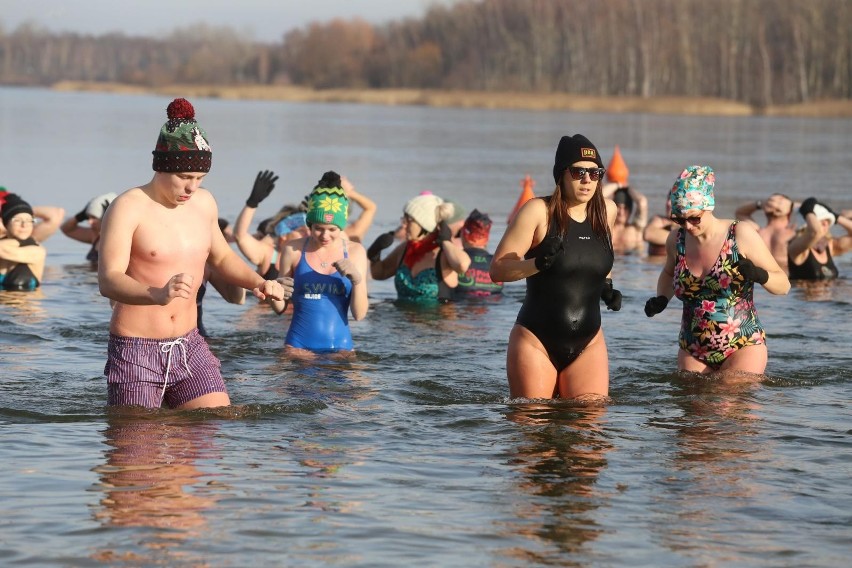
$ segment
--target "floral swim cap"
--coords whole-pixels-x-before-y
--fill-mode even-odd
[[[683,170],[672,187],[670,194],[671,211],[673,215],[680,215],[689,210],[701,210],[712,211],[715,207],[715,199],[714,195],[715,177],[713,169],[708,166],[692,165]]]

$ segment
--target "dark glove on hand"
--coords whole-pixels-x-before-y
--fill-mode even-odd
[[[809,213],[813,213],[814,209],[818,202],[815,197],[809,197],[802,202],[799,209],[799,213],[804,217]]]
[[[378,261],[381,256],[381,251],[392,245],[394,241],[394,231],[388,231],[388,232],[381,234],[370,246],[367,250],[367,257],[371,262]]]
[[[649,299],[646,303],[644,310],[647,317],[652,317],[657,314],[662,312],[666,307],[669,301],[667,297],[663,295],[660,295]]]
[[[266,170],[258,173],[250,195],[246,201],[246,205],[253,208],[257,208],[260,203],[271,193],[278,178],[272,171]]]
[[[604,302],[609,310],[616,311],[620,311],[622,304],[622,293],[618,290],[613,288],[613,284],[611,278],[605,279],[603,288],[601,294],[601,298]]]
[[[540,272],[551,267],[557,255],[564,250],[564,244],[561,238],[549,234],[538,246],[538,253],[535,259],[535,266]]]
[[[360,283],[362,279],[360,272],[356,269],[354,264],[350,258],[345,258],[333,263],[332,264],[341,275],[350,279],[352,283],[356,285]]]
[[[735,265],[739,272],[746,280],[750,280],[760,284],[764,284],[768,281],[769,275],[768,271],[755,265],[749,258],[741,257]]]
[[[439,245],[445,241],[452,241],[452,233],[450,228],[446,221],[441,221],[438,225],[437,241]]]
[[[282,299],[286,301],[291,300],[294,290],[294,279],[291,277],[280,277],[276,280],[283,287],[283,292]]]

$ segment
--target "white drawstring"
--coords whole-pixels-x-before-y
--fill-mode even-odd
[[[165,342],[161,342],[160,345],[161,352],[168,353],[167,362],[163,390],[161,394],[161,403],[163,399],[168,382],[171,365],[172,351],[175,346],[180,346],[182,352],[184,365],[190,377],[192,377],[191,372],[188,366],[185,343],[186,339],[187,338],[181,337],[171,341]]]

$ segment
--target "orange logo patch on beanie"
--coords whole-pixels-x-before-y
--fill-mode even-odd
[[[583,158],[590,158],[594,160],[597,158],[596,150],[593,148],[581,148],[580,153]]]

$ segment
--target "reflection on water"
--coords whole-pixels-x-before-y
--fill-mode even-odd
[[[93,516],[105,527],[136,527],[150,530],[135,531],[135,542],[118,542],[95,554],[96,559],[104,561],[130,561],[155,551],[159,563],[171,559],[182,564],[192,560],[182,542],[202,535],[207,527],[207,515],[218,499],[211,487],[215,485],[198,466],[199,461],[214,458],[217,452],[215,437],[218,429],[215,423],[153,413],[148,416],[135,416],[125,409],[122,414],[108,416],[103,442],[110,447],[105,453],[105,462],[93,469],[98,473],[100,482],[94,489],[103,494]]]
[[[505,552],[509,556],[531,562],[559,562],[565,553],[574,554],[601,535],[604,529],[596,522],[594,512],[607,504],[608,498],[596,485],[601,472],[607,468],[606,453],[613,449],[604,433],[606,426],[606,408],[599,406],[584,407],[560,403],[536,404],[515,404],[505,417],[520,427],[522,437],[515,447],[510,462],[521,476],[516,488],[525,498],[519,499],[516,508],[519,521],[506,528],[511,532],[526,535],[536,542],[550,543],[558,552],[550,553],[518,548]]]
[[[655,536],[665,547],[702,558],[709,549],[729,561],[744,561],[738,554],[744,542],[735,540],[748,524],[733,511],[760,497],[761,488],[754,478],[753,467],[767,459],[772,447],[756,442],[761,430],[760,406],[755,395],[761,388],[761,377],[745,373],[706,375],[678,372],[672,383],[674,398],[682,414],[666,419],[652,418],[649,425],[671,431],[675,434],[674,451],[665,467],[671,474],[661,481],[654,508],[659,509],[666,518]],[[748,542],[752,552],[757,552],[758,543]]]

